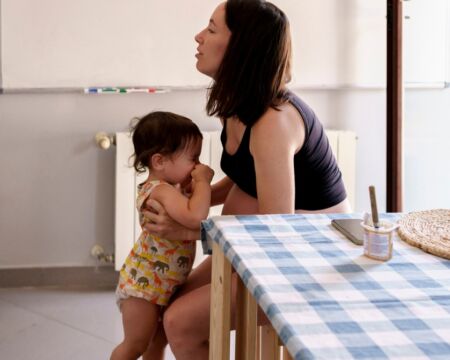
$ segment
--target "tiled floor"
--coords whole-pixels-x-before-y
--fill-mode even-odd
[[[97,360],[108,359],[112,350],[122,339],[123,334],[120,314],[116,306],[113,289],[101,290],[46,288],[21,288],[17,289],[0,289],[0,360]],[[169,348],[166,352],[166,359],[174,360]]]
[[[115,303],[114,290],[91,289],[71,288],[16,288],[10,289],[0,288],[0,360],[99,360],[108,359],[112,350],[123,338],[123,333],[120,313]],[[231,344],[230,359],[234,359],[234,330],[230,340]],[[165,360],[176,360],[169,348],[166,348]]]

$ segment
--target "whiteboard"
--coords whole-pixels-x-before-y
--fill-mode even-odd
[[[385,0],[273,0],[287,15],[290,21],[293,38],[294,53],[293,60],[294,71],[293,76],[294,85],[309,87],[325,87],[380,85],[385,84],[386,70],[386,4]]]
[[[210,83],[210,79],[196,71],[195,62],[196,43],[193,36],[207,25],[211,13],[220,1],[214,0],[1,0],[1,45],[2,87],[6,89],[47,88],[103,86],[146,86],[205,87]],[[294,41],[293,86],[330,86],[354,84],[380,84],[385,82],[385,2],[378,0],[273,0],[289,16]]]
[[[197,72],[195,66],[196,45],[193,36],[206,25],[210,15],[217,2],[212,0],[169,0],[3,0],[2,5],[2,62],[3,88],[76,87],[121,85],[126,86],[169,85],[176,86],[208,84],[209,79]]]
[[[416,83],[423,83],[432,82],[436,83],[445,81],[447,73],[450,69],[450,0],[434,0],[431,4],[429,0],[413,0],[415,1],[406,2],[404,8],[404,14],[408,19],[404,21],[404,77],[407,82]]]

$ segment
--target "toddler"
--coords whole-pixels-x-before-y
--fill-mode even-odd
[[[142,233],[126,259],[121,271],[116,293],[117,299],[122,315],[124,331],[124,340],[113,351],[110,359],[136,359],[144,353],[155,334],[162,307],[167,305],[176,288],[184,283],[192,267],[196,245],[195,241],[171,241],[149,233],[144,227],[146,220],[141,213],[149,199],[154,199],[161,203],[170,217],[188,228],[198,229],[200,221],[207,217],[211,199],[211,189],[210,185],[214,172],[207,166],[199,163],[202,141],[202,134],[196,125],[189,119],[169,112],[152,112],[139,120],[133,130],[132,138],[135,152],[134,167],[139,172],[150,171],[146,181],[138,186],[137,205]],[[190,196],[185,192],[189,188]]]

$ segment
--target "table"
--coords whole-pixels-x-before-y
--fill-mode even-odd
[[[450,359],[450,261],[425,253],[395,237],[393,258],[388,262],[381,262],[364,257],[362,247],[354,245],[330,225],[331,219],[357,216],[339,214],[315,215],[278,215],[224,216],[214,217],[202,222],[202,239],[205,252],[213,249],[213,272],[211,298],[211,318],[210,359],[228,359],[230,316],[230,297],[229,293],[231,266],[237,271],[250,296],[243,294],[239,312],[242,337],[236,350],[238,358],[254,358],[256,322],[255,308],[257,303],[266,314],[279,337],[294,359]],[[381,214],[381,219],[398,220],[400,214]]]

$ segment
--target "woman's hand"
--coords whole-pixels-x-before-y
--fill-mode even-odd
[[[142,212],[146,220],[145,223],[144,228],[151,233],[163,238],[171,240],[196,240],[200,238],[198,229],[194,230],[189,229],[183,226],[171,218],[165,210],[163,206],[157,201],[150,198],[146,203],[147,209]]]

